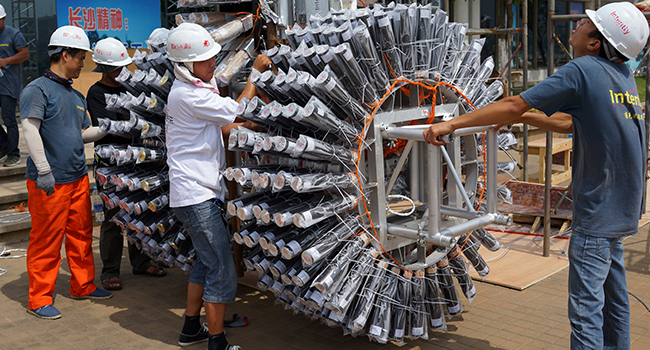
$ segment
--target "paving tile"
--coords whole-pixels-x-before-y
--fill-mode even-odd
[[[382,345],[368,341],[366,336],[353,337],[344,335],[341,327],[331,328],[275,305],[273,295],[241,285],[238,290],[237,301],[228,307],[227,315],[234,313],[249,316],[249,327],[228,329],[230,343],[242,345],[246,349],[318,350],[323,349],[351,350],[368,349],[400,349],[417,350],[442,349],[567,349],[570,341],[570,328],[567,316],[566,302],[567,271],[563,271],[523,291],[517,291],[476,281],[478,295],[470,305],[464,298],[465,313],[448,319],[448,332],[429,331],[430,340],[409,340],[402,346],[392,343]],[[168,276],[159,279],[132,275],[128,261],[125,256],[122,267],[123,290],[115,292],[112,299],[99,302],[72,300],[69,296],[69,275],[65,259],[57,282],[55,304],[63,314],[63,319],[52,321],[41,320],[25,313],[28,285],[24,259],[0,260],[0,267],[8,269],[8,273],[0,278],[0,331],[0,349],[178,349],[177,336],[182,325],[186,298],[187,276],[178,269],[168,269]],[[646,248],[648,230],[626,241],[626,262],[631,261],[635,264],[628,271],[628,283],[632,291],[646,303],[650,303],[649,257]],[[630,297],[631,313],[632,349],[646,349],[650,341],[650,315],[636,299]],[[187,348],[191,350],[205,349],[205,343]],[[27,247],[26,242],[15,247]],[[97,242],[94,246],[97,255]],[[98,282],[99,266],[96,278]]]

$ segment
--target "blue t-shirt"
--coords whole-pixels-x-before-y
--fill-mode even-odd
[[[39,77],[26,86],[20,96],[20,106],[21,118],[36,118],[42,120],[39,132],[42,139],[46,157],[51,168],[56,183],[61,184],[73,182],[83,177],[88,171],[87,167],[83,140],[81,135],[82,129],[90,126],[91,122],[87,114],[87,104],[83,95],[71,87],[67,87],[46,77]],[[27,172],[26,177],[35,181],[38,176],[38,172],[30,156],[27,161]]]
[[[574,210],[573,217],[573,229],[583,234],[600,237],[619,237],[636,234],[641,213],[646,164],[646,148],[644,118],[637,88],[633,75],[625,64],[616,64],[597,56],[584,56],[573,60],[562,67],[554,74],[520,95],[530,106],[541,110],[548,115],[559,111],[573,115],[573,166],[572,170]]]
[[[0,77],[0,95],[8,95],[15,99],[19,97],[22,85],[21,68],[21,64],[11,64],[0,68],[4,75]],[[13,56],[17,53],[17,49],[27,46],[27,43],[20,31],[10,26],[6,26],[0,33],[0,58],[5,58]]]

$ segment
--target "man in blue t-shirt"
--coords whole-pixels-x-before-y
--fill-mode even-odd
[[[623,61],[633,58],[640,53],[647,41],[649,32],[648,23],[642,13],[629,2],[607,4],[597,11],[586,10],[588,17],[578,23],[569,41],[574,50],[574,59],[542,82],[518,96],[506,98],[476,111],[443,123],[434,124],[424,132],[425,140],[431,144],[442,145],[438,137],[465,127],[496,124],[495,128],[515,122],[524,122],[553,132],[573,133],[573,166],[572,170],[574,207],[573,228],[569,250],[569,316],[572,328],[571,349],[598,349],[607,348],[630,349],[629,299],[627,293],[622,238],[637,233],[642,208],[647,146],[643,113],[634,77]],[[548,117],[542,114],[524,113],[532,107],[542,110]]]
[[[44,74],[27,85],[21,94],[21,122],[27,148],[30,155],[27,161],[27,187],[29,195],[29,209],[32,225],[26,259],[29,284],[28,314],[44,319],[58,319],[62,315],[53,305],[53,294],[61,260],[61,248],[65,236],[65,250],[70,273],[70,296],[74,299],[109,299],[112,294],[95,286],[94,281],[95,270],[92,248],[92,220],[88,173],[83,143],[93,142],[106,135],[96,127],[92,127],[87,112],[87,104],[84,96],[72,87],[73,79],[79,78],[86,52],[91,51],[88,38],[82,29],[74,26],[62,26],[52,34],[49,44],[50,67]]]
[[[0,160],[5,157],[3,166],[7,167],[14,166],[20,163],[20,154],[18,146],[19,142],[19,131],[16,120],[16,107],[22,85],[20,62],[21,63],[30,58],[26,40],[18,29],[5,25],[6,15],[4,7],[0,4],[0,107],[3,120],[7,129],[5,133],[4,128],[0,127]]]

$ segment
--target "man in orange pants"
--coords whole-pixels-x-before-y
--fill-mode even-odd
[[[32,227],[27,255],[27,263],[29,274],[29,296],[28,309],[35,310],[43,306],[52,304],[52,298],[61,260],[61,246],[65,237],[66,256],[72,275],[70,279],[71,288],[70,293],[73,297],[88,295],[95,291],[94,279],[95,269],[91,245],[92,241],[92,218],[90,209],[89,186],[89,180],[87,175],[71,183],[55,185],[55,192],[48,197],[44,191],[36,188],[36,181],[27,180],[27,186],[29,193],[29,205],[32,222]]]
[[[88,38],[81,28],[65,26],[56,30],[51,36],[49,45],[50,67],[43,76],[31,82],[21,93],[21,122],[26,143],[30,156],[27,162],[27,184],[32,227],[27,254],[27,267],[29,279],[29,296],[27,312],[42,319],[58,319],[62,315],[53,305],[53,295],[61,260],[60,250],[65,236],[65,250],[71,274],[70,285],[70,294],[73,299],[109,299],[113,294],[96,287],[94,281],[95,270],[92,249],[92,222],[88,172],[84,150],[84,143],[92,142],[104,136],[96,127],[90,127],[86,101],[82,94],[71,87],[72,79],[78,78],[87,52],[91,51]]]

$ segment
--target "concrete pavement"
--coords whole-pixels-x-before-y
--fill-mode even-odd
[[[275,305],[273,295],[239,284],[237,301],[228,307],[228,314],[236,313],[248,316],[250,323],[248,327],[228,329],[228,338],[231,343],[241,345],[245,350],[256,349],[342,349],[561,349],[568,349],[570,329],[566,309],[568,268],[523,291],[517,291],[476,281],[477,295],[471,305],[464,300],[466,312],[448,320],[449,332],[429,331],[430,340],[409,341],[403,346],[392,344],[382,345],[368,341],[367,337],[354,338],[343,335],[340,328],[331,328],[285,310],[279,305]],[[182,326],[186,294],[187,276],[177,268],[168,269],[168,276],[161,278],[132,275],[126,256],[122,265],[123,290],[114,292],[114,298],[103,301],[77,301],[69,298],[69,270],[64,258],[57,283],[55,305],[63,314],[62,319],[51,321],[41,320],[26,313],[28,282],[24,258],[0,259],[0,267],[8,270],[7,274],[0,276],[0,349],[177,349],[177,335]],[[646,303],[650,303],[650,241],[647,229],[641,229],[640,233],[625,240],[629,290]],[[632,349],[647,349],[650,342],[650,314],[640,302],[630,297],[631,315]],[[97,284],[101,267],[98,250],[98,240],[94,239]],[[27,242],[7,245],[7,248],[27,248]],[[187,349],[205,349],[205,343]]]

